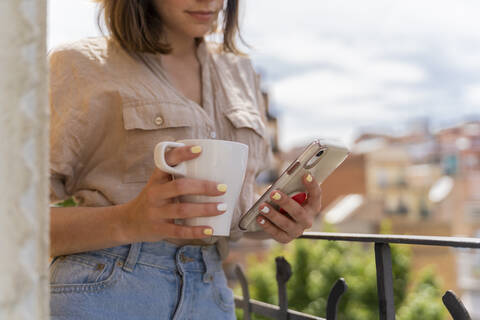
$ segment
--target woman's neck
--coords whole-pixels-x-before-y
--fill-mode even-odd
[[[187,58],[192,56],[195,56],[196,52],[196,43],[195,38],[190,37],[176,33],[167,31],[165,34],[167,42],[172,49],[170,55],[176,58]]]

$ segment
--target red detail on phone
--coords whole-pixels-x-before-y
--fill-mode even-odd
[[[290,195],[290,197],[294,200],[301,205],[305,202],[307,198],[307,194],[304,192],[297,192]],[[280,213],[284,214],[288,214],[286,211],[281,208],[279,210]]]

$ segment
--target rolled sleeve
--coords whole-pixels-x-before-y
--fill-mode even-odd
[[[87,83],[83,76],[79,75],[82,66],[78,62],[79,58],[74,51],[63,50],[59,49],[49,54],[48,58],[50,71],[49,88],[50,118],[50,201],[55,202],[67,199],[73,195],[77,181],[83,166],[85,149],[88,144],[88,130],[87,126],[88,120],[86,116],[89,92]]]

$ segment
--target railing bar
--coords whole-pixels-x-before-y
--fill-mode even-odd
[[[236,264],[235,271],[238,279],[241,285],[242,290],[243,298],[245,301],[249,301],[250,299],[248,284],[247,280],[240,266]],[[249,304],[244,304],[244,308],[243,309],[244,312],[243,316],[243,320],[250,320],[251,309]]]
[[[278,287],[279,307],[279,314],[280,314],[278,318],[280,320],[287,320],[288,318],[288,305],[286,287],[286,283],[284,282],[278,281]]]
[[[279,315],[280,309],[278,306],[251,299],[250,300],[250,307],[253,313],[264,316],[274,318],[272,319],[277,319],[278,315]],[[291,320],[326,320],[326,319],[307,314],[292,310],[288,309],[288,319]],[[241,308],[245,308],[245,302],[240,296],[235,296],[235,303],[236,307]]]
[[[380,320],[395,320],[395,311],[393,287],[393,283],[392,264],[390,247],[388,244],[380,243],[375,243],[375,256],[377,276],[377,284],[379,304],[379,308]]]
[[[389,243],[408,244],[421,245],[442,246],[464,248],[480,248],[480,238],[464,237],[452,237],[430,236],[406,235],[395,235],[373,234],[338,233],[314,232],[306,232],[300,237],[303,238],[308,239],[344,241],[365,242],[382,243]]]
[[[461,300],[458,299],[458,298],[453,291],[450,290],[446,292],[442,298],[444,304],[454,320],[471,320],[471,318],[467,310]]]
[[[291,268],[290,264],[286,261],[284,257],[278,257],[274,260],[276,260],[276,277],[278,288],[279,309],[279,313],[278,320],[288,320],[288,308],[287,289],[286,285],[292,274]]]
[[[341,296],[345,293],[348,288],[347,284],[343,278],[341,278],[336,281],[329,294],[327,301],[327,307],[326,316],[327,320],[337,320],[338,306]]]

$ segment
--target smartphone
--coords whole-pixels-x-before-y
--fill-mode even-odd
[[[318,183],[322,183],[348,156],[350,152],[344,144],[335,140],[321,139],[317,139],[310,143],[307,147],[287,168],[280,176],[264,193],[256,202],[242,217],[239,222],[239,228],[244,231],[249,230],[260,230],[254,227],[255,219],[259,213],[259,206],[263,203],[268,203],[281,212],[286,213],[271,202],[269,195],[274,190],[280,190],[301,204],[306,201],[308,196],[302,181],[304,175],[309,171]]]

